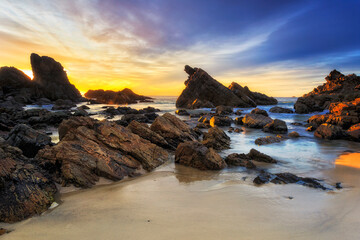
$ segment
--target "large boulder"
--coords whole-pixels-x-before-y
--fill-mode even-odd
[[[268,113],[266,112],[267,111],[262,109],[256,108],[254,109],[249,113],[254,114],[258,114],[268,117]]]
[[[23,156],[21,150],[4,143],[3,141],[0,141],[0,222],[13,222],[22,220],[37,214],[40,214],[48,209],[54,200],[55,194],[57,191],[55,184],[47,178],[40,168],[35,165],[30,163],[30,160]]]
[[[128,129],[108,120],[98,121],[88,117],[73,117],[68,120],[63,121],[59,127],[59,134],[60,142],[56,145],[52,147],[47,147],[39,151],[36,157],[37,161],[45,168],[53,174],[54,180],[64,185],[73,184],[80,187],[90,187],[96,183],[101,176],[113,180],[120,180],[127,176],[133,176],[142,172],[142,169],[150,171],[168,160],[168,153],[163,149],[133,133]]]
[[[217,126],[230,126],[232,122],[232,119],[228,117],[220,116],[214,116],[210,119],[209,123],[212,127]]]
[[[269,163],[277,163],[277,160],[274,159],[268,155],[265,154],[260,152],[255,149],[251,149],[249,153],[247,155],[249,158],[255,161]]]
[[[127,88],[126,88],[121,91],[117,91],[117,92],[109,90],[104,90],[100,89],[96,90],[89,90],[85,93],[85,97],[96,100],[98,103],[109,104],[126,104],[137,103],[138,101],[143,102],[148,102],[152,100],[152,98],[150,97],[140,95],[136,94],[131,90]]]
[[[27,157],[32,158],[36,155],[38,151],[48,145],[51,145],[51,138],[47,135],[38,131],[37,131],[30,127],[24,124],[19,124],[14,127],[9,134],[6,140],[7,143],[13,146],[20,148],[23,152],[23,154]]]
[[[270,123],[264,126],[263,131],[266,132],[277,133],[275,134],[282,133],[287,133],[288,129],[285,121],[277,119],[275,119]]]
[[[212,149],[218,150],[229,149],[230,147],[230,137],[221,129],[216,126],[215,126],[211,128],[210,128],[207,133],[204,133],[203,139],[202,143],[209,148],[214,148]]]
[[[228,166],[238,166],[245,167],[249,169],[255,169],[256,167],[256,166],[249,157],[245,154],[232,153],[225,158],[225,161]]]
[[[196,108],[208,107],[210,105],[217,106],[221,105],[230,106],[242,106],[247,105],[240,99],[229,89],[224,86],[216,80],[211,77],[208,73],[203,70],[199,68],[191,68],[189,65],[185,66],[185,71],[189,76],[185,83],[186,87],[178,98],[176,102],[176,108],[195,108],[193,105],[196,105]],[[201,100],[202,105],[196,102]]]
[[[214,149],[208,148],[204,145],[196,141],[190,141],[179,144],[176,150],[175,157],[175,162],[183,165],[195,168],[202,170],[220,170],[226,167],[226,163]]]
[[[315,130],[314,135],[315,136],[319,138],[328,139],[330,140],[337,139],[347,138],[347,134],[346,133],[341,127],[334,125],[326,123],[325,123],[321,125]]]
[[[228,115],[233,113],[233,108],[229,106],[225,106],[221,105],[219,106],[217,106],[215,112],[217,113],[215,114],[224,115]]]
[[[360,89],[356,87],[360,84],[360,78],[354,74],[349,75],[345,76],[336,70],[334,70],[325,78],[326,82],[325,84],[319,86],[312,91],[304,95],[298,99],[294,106],[296,113],[308,113],[318,111],[322,111],[329,108],[330,104],[334,102],[347,101],[351,101],[355,99],[360,97]]]
[[[39,97],[44,97],[53,100],[62,99],[66,99],[74,101],[78,101],[82,99],[80,92],[70,83],[66,72],[61,64],[50,57],[44,56],[41,57],[33,52],[30,57],[34,77],[33,81],[36,83],[38,92],[39,92]]]
[[[261,137],[256,139],[255,142],[256,145],[265,145],[274,143],[278,143],[284,140],[286,140],[286,138],[282,136],[278,135],[276,136],[271,136]]]
[[[274,113],[294,113],[294,111],[290,109],[286,108],[284,108],[276,106],[277,107],[274,107],[270,108],[269,112]]]
[[[191,127],[175,116],[169,113],[165,113],[164,115],[157,117],[150,127],[151,130],[157,133],[165,139],[172,147],[177,148],[178,144],[186,141],[192,141],[197,139],[197,135]]]
[[[249,113],[251,114],[247,114],[242,118],[242,122],[244,126],[251,128],[262,128],[266,125],[272,122],[272,119],[269,117],[265,116],[261,114],[255,114]]]

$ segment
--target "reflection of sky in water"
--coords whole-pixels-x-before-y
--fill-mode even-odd
[[[277,118],[285,121],[288,124],[289,132],[296,131],[302,136],[297,139],[290,139],[277,143],[261,146],[257,146],[254,142],[256,138],[268,136],[273,134],[263,132],[258,129],[243,128],[245,131],[241,133],[227,133],[227,127],[223,128],[227,134],[231,137],[231,149],[219,153],[224,157],[231,153],[248,153],[251,148],[254,148],[273,157],[279,161],[279,163],[270,167],[269,171],[275,172],[288,171],[301,174],[302,173],[316,172],[323,169],[332,168],[334,165],[335,159],[345,151],[360,151],[360,143],[339,140],[331,141],[318,139],[314,138],[313,133],[307,132],[305,126],[295,126],[290,123],[297,122],[305,123],[308,118],[317,113],[311,114],[282,114],[269,112],[269,116],[274,119]],[[135,109],[141,109],[150,106],[161,110],[160,115],[166,112],[174,113],[176,97],[156,97],[152,103],[147,102],[127,105]],[[98,113],[104,110],[103,106],[109,106],[102,104],[96,104],[92,105],[88,105],[90,108],[89,113],[98,114],[91,117],[101,120],[106,118],[106,116]],[[278,98],[279,102],[278,106],[292,109],[297,98]],[[242,116],[250,112],[253,108],[241,108],[243,112]],[[272,106],[259,106],[259,108],[269,111]],[[233,168],[225,171],[243,171],[243,168]],[[185,116],[179,116],[181,119],[189,121],[189,117]],[[56,131],[53,131],[53,140],[57,141]],[[197,118],[191,120],[191,125],[195,126]],[[123,116],[119,115],[110,120],[118,120]],[[52,106],[48,105],[43,107],[50,110]],[[36,106],[27,106],[28,110]],[[190,112],[197,112],[200,110],[190,110]],[[209,109],[205,109],[201,111],[209,111]],[[120,105],[112,105],[111,106],[117,107]],[[238,117],[233,114],[232,118]],[[234,125],[232,127],[242,127]],[[77,104],[79,106],[84,104]]]

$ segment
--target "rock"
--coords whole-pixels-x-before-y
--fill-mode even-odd
[[[142,123],[148,123],[150,122],[148,118],[145,115],[141,114],[127,114],[123,116],[122,116],[121,120],[126,122],[129,123],[133,121],[136,121]]]
[[[78,107],[78,109],[88,110],[91,108],[86,105],[80,105],[82,106]]]
[[[268,117],[268,113],[264,110],[262,109],[256,108],[252,110],[251,113],[252,114],[258,114]]]
[[[187,141],[192,141],[197,139],[196,133],[184,122],[180,120],[180,119],[169,113],[165,113],[164,115],[157,117],[150,127],[151,130],[157,133],[165,139],[169,144],[175,148],[181,143]]]
[[[262,128],[266,125],[272,122],[272,119],[263,115],[259,114],[255,114],[249,113],[251,114],[246,114],[242,120],[244,126],[251,128]]]
[[[296,138],[300,137],[300,134],[298,132],[294,131],[292,132],[291,132],[287,135],[291,138]]]
[[[89,116],[89,114],[84,108],[78,107],[75,111],[73,115],[76,116]]]
[[[255,169],[256,167],[256,166],[246,154],[244,154],[232,153],[225,158],[225,161],[228,166],[238,166],[245,167],[249,169]]]
[[[287,133],[288,129],[285,121],[277,119],[275,119],[270,123],[264,126],[263,130],[264,132],[279,133]]]
[[[340,127],[326,123],[324,123],[318,127],[314,133],[314,137],[315,136],[319,138],[328,139],[330,140],[337,139],[347,138],[347,135],[345,131]]]
[[[280,141],[285,140],[284,138],[278,135],[277,136],[273,136],[261,137],[256,139],[255,142],[256,145],[265,145],[275,143],[282,142]]]
[[[164,138],[155,132],[151,130],[149,126],[148,125],[144,123],[140,123],[136,121],[132,121],[127,127],[131,132],[140,136],[140,137],[150,141],[152,143],[164,148],[175,150],[175,148],[168,143]]]
[[[266,172],[262,172],[260,175],[255,178],[253,182],[258,185],[260,185],[271,182],[277,184],[292,184],[294,183],[302,185],[313,188],[325,190],[331,190],[320,183],[318,179],[312,178],[307,178],[299,177],[291,173],[285,173],[271,174]]]
[[[225,106],[221,105],[219,106],[217,106],[215,112],[220,115],[228,115],[233,113],[233,108],[229,106]]]
[[[0,228],[0,236],[5,234],[9,233],[9,231],[3,228]]]
[[[100,103],[105,104],[129,104],[136,103],[139,101],[151,100],[152,98],[149,97],[136,94],[131,90],[127,88],[126,88],[121,91],[117,91],[117,92],[109,90],[101,90],[103,89],[95,90],[89,90],[85,93],[85,97],[95,100]]]
[[[326,110],[330,105],[330,103],[344,101],[351,101],[355,99],[360,97],[360,91],[357,87],[360,83],[360,78],[354,74],[349,75],[345,76],[339,72],[334,69],[325,79],[326,83],[316,88],[312,91],[306,94],[302,97],[298,99],[294,106],[296,113],[307,113]]]
[[[53,101],[60,99],[65,99],[70,100],[75,102],[80,101],[82,97],[79,91],[69,81],[66,73],[62,65],[58,62],[57,62],[52,58],[45,56],[40,57],[40,56],[32,52],[30,59],[34,77],[33,82],[38,86],[37,90],[42,93],[40,97],[44,97],[49,99]]]
[[[210,119],[210,122],[209,122],[212,127],[217,126],[230,126],[232,122],[232,119],[228,117],[214,116]]]
[[[235,128],[234,131],[235,133],[239,133],[244,131],[244,130],[239,128]]]
[[[141,173],[142,169],[150,171],[168,160],[168,153],[163,149],[133,133],[128,129],[117,124],[106,120],[100,121],[87,117],[73,117],[68,120],[63,121],[59,127],[59,134],[60,142],[56,145],[52,147],[46,147],[38,152],[36,159],[44,168],[51,172],[55,181],[64,185],[73,184],[76,186],[85,188],[90,187],[96,183],[101,176],[113,180],[120,180],[127,176],[133,176]]]
[[[66,110],[70,109],[77,106],[76,105],[76,104],[70,100],[67,100],[60,99],[56,100],[56,101],[54,105],[53,104],[52,110]]]
[[[298,126],[303,126],[303,124],[298,122],[294,122],[292,123],[291,124],[291,125]]]
[[[149,121],[149,123],[153,122],[159,115],[153,112],[151,113],[145,113],[144,115]]]
[[[235,123],[235,124],[239,125],[243,125],[243,117],[236,117],[234,121]]]
[[[229,127],[228,132],[231,133],[235,130],[234,129],[233,127]]]
[[[1,142],[0,145],[0,222],[6,222],[10,223],[23,220],[34,215],[39,214],[46,211],[52,203],[57,189],[54,183],[49,180],[40,168],[30,162],[30,160],[23,156],[21,150],[17,148]]]
[[[360,123],[356,124],[352,126],[347,130],[347,134],[350,138],[351,140],[356,141],[360,141]]]
[[[144,114],[151,113],[159,112],[162,110],[158,109],[157,109],[153,107],[149,106],[147,107],[142,109],[139,111],[146,113]]]
[[[278,101],[274,98],[261,93],[255,92],[250,91],[248,87],[246,85],[244,88],[238,84],[234,82],[229,86],[229,89],[245,103],[242,107],[255,107],[258,105],[274,105],[278,103]]]
[[[239,115],[238,116],[242,115],[242,110],[238,109],[237,111],[236,109],[235,115]]]
[[[311,132],[316,130],[317,129],[313,126],[310,126],[305,130]]]
[[[230,137],[226,135],[226,133],[221,129],[216,126],[215,126],[211,128],[210,128],[207,133],[204,133],[203,141],[202,142],[206,147],[215,149],[216,150],[230,149]]]
[[[175,113],[176,114],[180,116],[188,116],[191,114],[189,112],[183,109],[178,109],[180,110],[176,110]]]
[[[226,163],[214,149],[208,148],[202,144],[196,141],[185,142],[180,144],[177,148],[175,154],[175,162],[183,165],[195,168],[202,170],[220,170],[226,167]]]
[[[290,109],[286,108],[278,107],[273,107],[271,108],[270,108],[269,112],[274,113],[294,113],[294,111]]]
[[[251,159],[258,162],[273,163],[277,163],[277,161],[271,157],[265,154],[260,152],[255,149],[251,149],[247,156]]]
[[[35,130],[28,126],[24,124],[19,124],[14,127],[9,134],[6,140],[6,143],[13,146],[20,148],[23,152],[23,154],[27,157],[32,158],[36,155],[38,151],[48,145],[51,145],[51,138],[45,134]]]
[[[200,129],[210,128],[212,126],[208,125],[207,125],[203,123],[199,123],[195,126]]]
[[[244,102],[240,99],[230,90],[214,79],[207,73],[203,70],[199,68],[191,68],[189,65],[185,66],[185,71],[189,74],[189,76],[185,83],[186,88],[183,91],[179,97],[176,102],[176,108],[200,108],[209,107],[210,105],[215,106],[225,105],[226,106],[243,106]],[[191,70],[186,70],[187,69],[193,69]]]

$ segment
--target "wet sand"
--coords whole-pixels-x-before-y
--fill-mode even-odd
[[[253,176],[251,172],[223,172],[200,171],[171,163],[155,171],[135,179],[61,195],[63,202],[59,207],[40,216],[12,225],[2,225],[16,231],[1,237],[6,240],[15,239],[77,239],[106,239],[231,239],[357,239],[360,235],[360,169],[337,165],[333,168],[320,172],[318,176],[332,182],[341,181],[344,189],[331,192],[313,189],[298,185],[279,185],[269,184],[259,187],[254,186],[252,182]]]

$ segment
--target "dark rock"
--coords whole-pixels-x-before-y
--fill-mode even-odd
[[[183,165],[195,168],[202,170],[220,170],[226,167],[226,163],[214,149],[208,148],[202,144],[196,141],[185,142],[180,144],[177,148],[175,154],[175,162]]]
[[[263,115],[259,114],[255,114],[249,113],[251,114],[246,114],[242,120],[244,126],[251,128],[262,128],[266,125],[272,122],[272,119]]]
[[[57,191],[55,184],[50,181],[39,167],[29,162],[31,161],[24,156],[23,157],[21,150],[4,143],[0,141],[0,222],[14,222],[23,220],[34,215],[39,214],[47,210],[54,200],[54,196]]]
[[[348,136],[344,130],[340,127],[335,125],[327,124],[329,123],[325,123],[321,125],[315,130],[314,135],[315,136],[319,138],[328,139],[330,140],[337,139],[347,138]]]
[[[89,114],[84,108],[80,107],[78,107],[75,111],[73,115],[76,116],[89,116]]]
[[[317,129],[313,126],[310,126],[305,130],[311,132],[316,130]]]
[[[210,119],[209,125],[210,124],[212,127],[217,126],[230,126],[232,122],[232,119],[228,117],[214,116]]]
[[[129,114],[122,116],[121,120],[126,122],[129,123],[133,121],[136,121],[142,123],[149,123],[149,119],[146,116],[142,114]]]
[[[150,112],[152,113],[145,113],[144,116],[148,119],[150,123],[154,121],[159,115],[154,112]]]
[[[294,122],[292,123],[291,124],[291,125],[298,126],[303,126],[303,124],[298,122]]]
[[[45,134],[35,130],[28,126],[24,124],[19,124],[14,127],[9,134],[6,140],[6,143],[13,146],[20,148],[23,152],[23,154],[27,157],[32,158],[36,155],[38,151],[48,145],[51,145],[51,138]]]
[[[56,101],[54,105],[53,104],[52,110],[66,110],[70,109],[77,106],[76,105],[76,104],[70,100],[67,100],[60,99],[56,100]]]
[[[357,124],[356,124],[352,126],[347,130],[347,134],[351,140],[356,141],[360,141],[360,123],[359,123]]]
[[[219,106],[217,106],[215,112],[220,115],[228,115],[233,113],[233,108],[229,106],[225,106],[221,105]]]
[[[237,111],[236,109],[235,115],[239,115],[238,116],[242,115],[242,110],[238,109]]]
[[[274,98],[261,93],[255,92],[250,91],[248,87],[246,85],[244,88],[238,84],[234,82],[229,86],[229,89],[245,103],[240,107],[255,107],[258,105],[274,105],[278,103],[278,101]]]
[[[203,141],[202,142],[206,147],[215,149],[216,150],[230,149],[230,137],[226,135],[226,133],[221,129],[216,126],[214,126],[208,130],[208,133],[204,133]]]
[[[232,153],[225,158],[225,161],[228,166],[238,166],[245,167],[249,169],[255,169],[256,167],[256,166],[246,154],[244,154]]]
[[[251,113],[252,114],[260,114],[264,116],[268,117],[268,113],[264,110],[262,109],[256,108],[252,110]]]
[[[168,160],[168,153],[163,149],[133,133],[129,130],[115,123],[104,120],[100,121],[87,117],[73,117],[68,120],[63,121],[59,127],[59,134],[60,142],[56,145],[52,147],[47,147],[39,151],[36,158],[39,163],[52,174],[55,181],[64,185],[73,184],[80,187],[90,187],[96,183],[101,176],[113,180],[120,180],[127,176],[134,176],[139,174],[141,169],[150,171]]]
[[[294,113],[294,111],[290,109],[286,108],[278,107],[272,107],[269,111],[269,112],[274,113]]]
[[[255,142],[256,145],[265,145],[275,143],[281,142],[282,140],[286,140],[285,138],[280,136],[281,135],[276,135],[278,136],[273,136],[261,137],[256,139]]]
[[[291,138],[296,138],[300,137],[300,134],[298,132],[294,131],[292,132],[291,132],[287,135]]]
[[[191,114],[189,112],[183,109],[178,109],[180,110],[176,110],[175,113],[176,114],[180,116],[188,116]]]
[[[239,128],[235,128],[234,131],[235,133],[239,133],[244,131],[244,130]]]
[[[271,157],[254,149],[251,149],[249,153],[247,155],[249,158],[255,161],[269,163],[277,163],[277,161]]]
[[[239,125],[243,125],[243,117],[236,117],[234,121],[235,123],[235,124]]]
[[[106,90],[106,91],[101,89],[97,90],[89,90],[85,93],[85,97],[96,100],[98,102],[104,104],[128,104],[137,103],[138,101],[151,100],[152,98],[136,94],[131,90],[127,88],[126,88],[121,91],[115,92],[116,91]]]
[[[264,126],[263,130],[264,132],[279,133],[287,133],[288,129],[285,121],[277,119],[275,119],[270,123]]]

